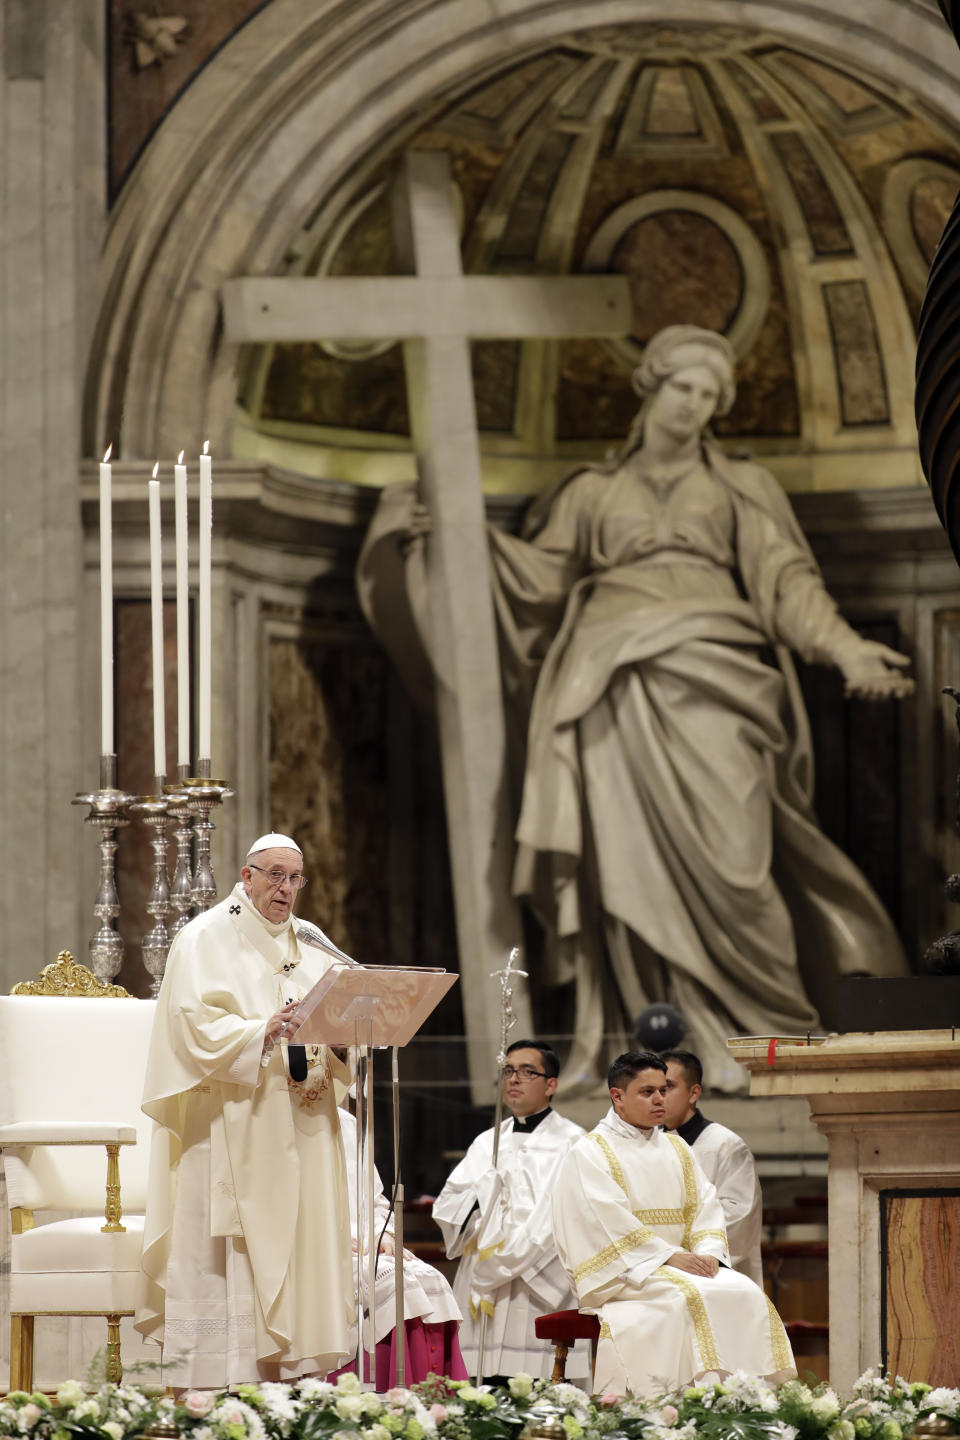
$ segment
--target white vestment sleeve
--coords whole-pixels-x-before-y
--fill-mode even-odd
[[[475,1206],[479,1206],[484,1183],[489,1185],[492,1165],[492,1144],[490,1136],[485,1134],[472,1143],[463,1159],[456,1165],[433,1204],[432,1217],[441,1230],[447,1257],[451,1259],[461,1255],[465,1243],[475,1231],[479,1216],[470,1225],[466,1224]]]
[[[709,1151],[709,1165],[725,1219],[731,1262],[738,1269],[748,1260],[759,1242],[761,1219],[761,1198],[755,1160],[747,1145],[731,1131],[726,1131],[723,1145]]]
[[[687,1147],[691,1158],[696,1179],[697,1209],[691,1224],[689,1238],[684,1246],[694,1253],[713,1256],[727,1266],[730,1262],[723,1211],[716,1188],[707,1177],[691,1148]]]

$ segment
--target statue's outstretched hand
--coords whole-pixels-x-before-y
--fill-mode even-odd
[[[847,696],[873,700],[905,697],[914,693],[915,683],[911,677],[902,673],[911,663],[909,657],[880,642],[863,639],[858,649],[840,664],[845,681],[845,692]]]

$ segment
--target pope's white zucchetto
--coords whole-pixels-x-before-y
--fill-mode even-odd
[[[292,849],[302,856],[302,852],[296,842],[290,837],[281,833],[271,832],[260,837],[248,849],[247,856],[271,849]]]

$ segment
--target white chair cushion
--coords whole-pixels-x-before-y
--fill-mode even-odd
[[[125,1233],[101,1233],[102,1217],[85,1217],[54,1222],[11,1237],[10,1313],[91,1313],[134,1312],[145,1218],[141,1215],[124,1216]]]
[[[60,1315],[124,1313],[133,1314],[136,1308],[138,1276],[136,1271],[100,1272],[11,1276],[10,1287],[10,1314],[51,1314]]]
[[[82,1217],[52,1222],[11,1237],[11,1275],[50,1273],[138,1270],[142,1248],[144,1220],[142,1215],[124,1215],[121,1223],[126,1227],[124,1232],[102,1233],[103,1217]]]

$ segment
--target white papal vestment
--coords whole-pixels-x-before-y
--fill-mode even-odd
[[[646,1397],[682,1386],[711,1371],[722,1375],[739,1369],[778,1382],[795,1374],[791,1349],[780,1318],[762,1290],[744,1276],[724,1266],[728,1259],[722,1212],[716,1193],[683,1139],[657,1129],[641,1130],[624,1122],[612,1111],[568,1154],[559,1170],[553,1196],[553,1218],[558,1251],[576,1287],[580,1308],[600,1315],[601,1328],[593,1390]],[[723,1262],[715,1278],[694,1275],[665,1263],[680,1249],[712,1256]]]
[[[334,961],[326,951],[297,940],[297,919],[274,925],[258,913],[238,883],[228,898],[184,927],[171,945],[148,1057],[143,1109],[155,1120],[136,1329],[163,1345],[165,1384],[211,1388],[260,1379],[290,1380],[301,1374],[333,1369],[350,1354],[349,1333],[354,1315],[346,1175],[334,1083],[350,1084],[350,1069],[324,1047],[308,1047],[309,1071],[302,1083],[290,1079],[285,1046],[277,1046],[266,1068],[260,1065],[266,1021],[286,1002],[301,998]]]
[[[487,1309],[484,1360],[484,1374],[550,1376],[553,1363],[553,1346],[534,1335],[536,1317],[575,1304],[568,1278],[557,1255],[551,1224],[550,1197],[561,1160],[584,1134],[583,1128],[551,1111],[528,1133],[511,1118],[502,1123],[497,1172],[492,1168],[493,1128],[477,1137],[449,1177],[432,1209],[442,1232],[448,1258],[462,1256],[452,1289],[464,1316],[460,1334],[461,1352],[470,1375],[476,1372],[480,1307]],[[566,1369],[571,1380],[589,1378],[589,1356],[584,1345],[572,1349]]]

